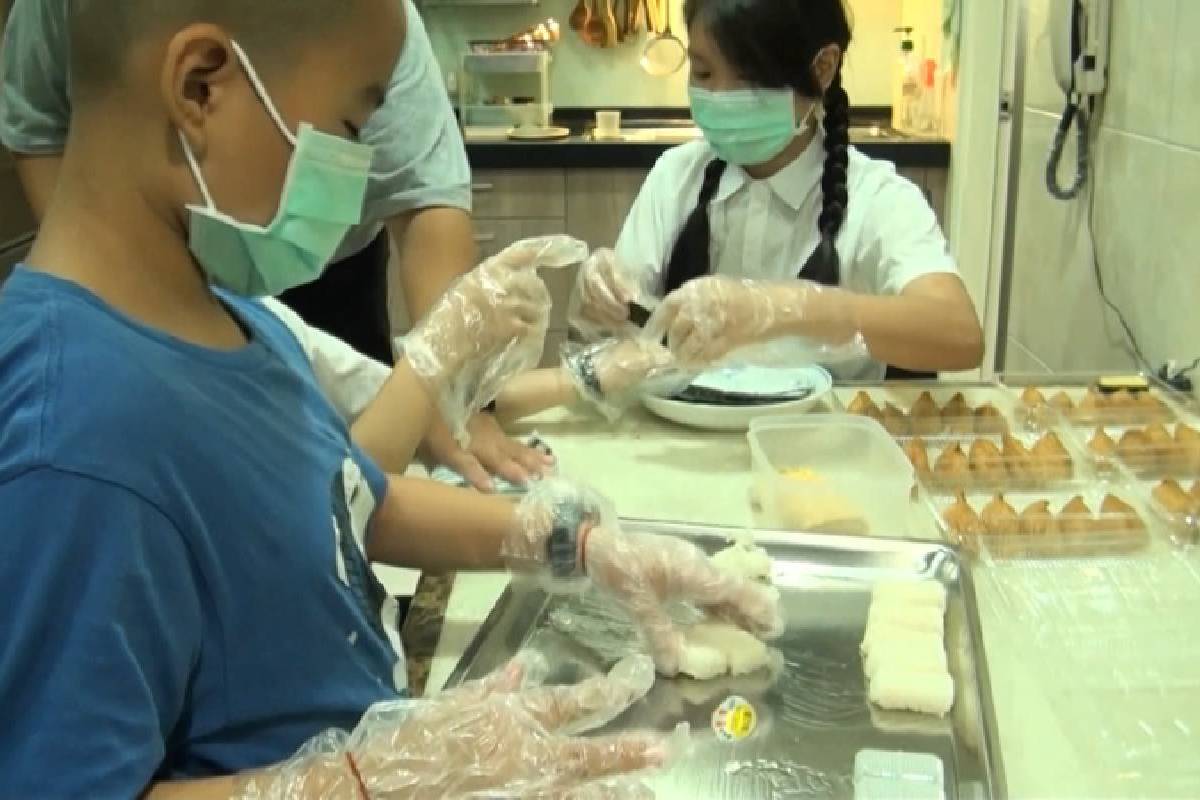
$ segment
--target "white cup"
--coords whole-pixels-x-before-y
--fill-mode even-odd
[[[595,117],[595,136],[599,138],[614,138],[620,136],[621,122],[621,112],[613,110],[601,110],[596,112]]]

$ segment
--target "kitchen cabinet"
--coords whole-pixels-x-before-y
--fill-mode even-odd
[[[922,190],[935,213],[939,222],[945,228],[945,210],[948,169],[940,167],[903,167],[897,169],[898,174],[909,179]]]
[[[473,210],[476,241],[482,259],[494,255],[513,242],[526,238],[551,234],[568,233],[595,247],[611,247],[648,171],[644,169],[581,168],[577,169],[514,169],[476,170],[473,177]],[[549,332],[542,365],[556,364],[567,335],[567,309],[578,269],[573,268],[542,270],[553,303]]]
[[[561,169],[499,169],[495,170],[479,170],[474,173],[472,182],[473,214],[478,219],[540,218],[545,219],[562,219],[565,215],[565,172]]]

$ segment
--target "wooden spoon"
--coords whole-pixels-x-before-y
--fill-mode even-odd
[[[605,31],[604,24],[598,13],[595,13],[589,5],[587,16],[581,31],[581,36],[586,44],[595,47],[599,47],[603,46]]]
[[[599,0],[600,6],[600,18],[604,29],[603,46],[607,48],[615,47],[618,41],[618,30],[612,0]]]
[[[585,0],[579,0],[570,15],[568,21],[569,27],[574,30],[579,31],[583,30],[589,15],[589,10]]]

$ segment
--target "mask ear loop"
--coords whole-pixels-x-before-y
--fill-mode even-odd
[[[231,40],[230,44],[242,67],[253,89],[277,127],[294,149],[297,145],[297,138],[288,127],[281,116],[245,52],[236,41]]]
[[[210,212],[218,212],[212,196],[204,179],[197,160],[189,143],[182,131],[177,131],[178,136],[186,159],[195,181],[201,193],[207,208]]]

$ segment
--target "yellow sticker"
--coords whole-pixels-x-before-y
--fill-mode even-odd
[[[727,698],[713,712],[711,722],[714,731],[720,741],[731,742],[741,741],[752,735],[757,725],[757,714],[753,706],[744,698],[735,695]]]

